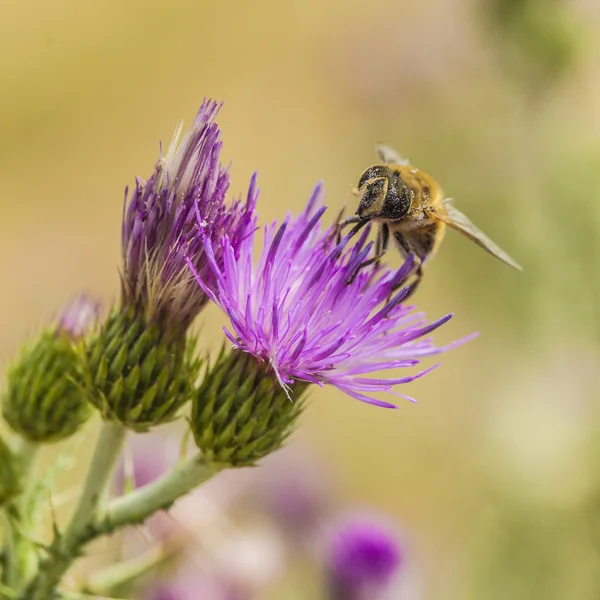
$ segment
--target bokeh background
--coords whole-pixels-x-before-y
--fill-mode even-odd
[[[514,272],[451,231],[415,298],[432,319],[452,310],[455,318],[437,334],[440,344],[478,330],[481,337],[443,357],[441,367],[409,388],[420,401],[389,411],[361,404],[328,389],[315,391],[295,440],[318,457],[315,468],[331,472],[346,503],[386,514],[404,532],[420,575],[422,599],[590,599],[600,597],[600,477],[599,450],[600,229],[600,5],[594,0],[426,0],[199,2],[32,0],[0,0],[0,357],[3,367],[24,339],[33,334],[73,295],[84,289],[109,304],[117,298],[120,222],[125,185],[152,173],[160,139],[167,143],[181,118],[189,123],[205,95],[225,102],[219,121],[224,131],[224,159],[232,161],[233,191],[243,193],[254,170],[259,171],[261,221],[266,222],[302,207],[318,179],[325,182],[328,203],[336,214],[362,170],[374,161],[374,142],[384,140],[438,179],[463,211],[524,266],[524,273]],[[223,317],[211,306],[198,321],[206,347],[221,345]],[[263,596],[282,599],[317,597],[284,577]],[[66,488],[80,475],[83,458],[64,479]],[[79,457],[91,449],[88,434]]]

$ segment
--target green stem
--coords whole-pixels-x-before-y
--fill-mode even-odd
[[[35,463],[40,446],[38,443],[21,438],[19,446],[17,449],[17,459],[22,472],[28,474],[32,471]],[[30,480],[28,481],[28,488],[32,488]]]
[[[147,517],[160,510],[167,510],[173,502],[213,476],[218,472],[218,468],[206,465],[203,456],[199,453],[176,467],[170,472],[153,482],[111,502],[108,506],[103,521],[100,525],[103,533],[108,533],[119,527],[143,522]]]
[[[56,536],[49,555],[41,565],[38,575],[27,589],[23,598],[41,600],[53,598],[55,590],[66,571],[81,552],[81,548],[89,541],[95,537],[96,525],[100,519],[99,514],[100,508],[105,499],[114,469],[121,453],[127,430],[122,424],[104,420],[97,442],[81,496],[72,518],[63,535]]]
[[[85,531],[94,524],[98,517],[98,508],[105,499],[112,475],[124,444],[127,430],[122,424],[111,421],[104,421],[101,429],[92,460],[78,505],[63,537],[63,545],[68,548],[75,544],[81,537],[85,537]]]
[[[54,598],[60,580],[73,561],[80,555],[83,547],[93,539],[112,532],[117,528],[142,522],[157,511],[169,508],[175,500],[186,494],[218,472],[218,468],[205,465],[202,455],[198,454],[179,465],[173,470],[154,482],[110,502],[103,511],[98,512],[98,502],[102,498],[105,486],[93,481],[99,474],[108,472],[108,461],[102,458],[103,453],[109,450],[114,451],[115,438],[106,432],[100,438],[86,483],[86,488],[74,517],[64,536],[56,541],[48,558],[41,566],[39,573],[20,600],[49,600]],[[109,446],[100,453],[102,439]],[[92,477],[95,465],[97,475]],[[104,464],[104,470],[99,468]]]
[[[167,545],[151,546],[147,551],[126,561],[110,565],[103,570],[92,574],[88,580],[83,591],[88,594],[102,596],[112,596],[125,585],[130,584],[168,560],[181,549],[179,545]]]
[[[33,474],[35,463],[39,448],[39,444],[21,438],[14,457],[20,482],[21,493],[5,506],[5,529],[6,535],[4,568],[2,574],[2,584],[8,588],[16,591],[34,574],[38,564],[38,549],[31,540],[38,520],[38,510],[34,503],[36,486],[36,479]]]

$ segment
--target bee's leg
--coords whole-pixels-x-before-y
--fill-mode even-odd
[[[331,233],[326,239],[324,244],[324,248],[327,248],[332,239],[336,239],[336,246],[341,240],[341,235],[342,219],[345,209],[345,204],[341,209],[335,221],[335,225],[332,229]]]
[[[340,210],[336,219],[335,218],[335,222],[338,226],[342,221],[342,218],[344,214],[346,206],[345,204]]]
[[[357,216],[355,216],[338,223],[336,227],[336,243],[339,244],[342,239],[342,232],[344,228],[352,224],[356,224],[350,232],[350,236],[353,236],[368,223],[368,219],[362,219]]]
[[[359,220],[358,217],[353,217],[346,219],[342,221],[341,218],[343,216],[344,208],[340,212],[336,221],[336,225],[334,229],[335,237],[336,241],[336,245],[340,243],[342,238],[342,232],[345,227],[351,224],[358,223]]]
[[[412,256],[414,257],[415,267],[411,274],[399,282],[390,290],[390,294],[388,298],[388,302],[397,290],[405,286],[409,278],[414,277],[413,282],[409,284],[409,289],[403,300],[408,299],[416,290],[421,280],[423,274],[422,265],[422,259],[416,254],[414,249],[411,245],[401,233],[395,230],[394,237],[404,253],[407,257]]]
[[[361,263],[350,277],[345,281],[349,286],[357,276],[360,270],[374,263],[378,266],[381,259],[387,252],[389,244],[389,226],[385,223],[381,225],[377,239],[375,249],[375,256]]]
[[[415,279],[408,285],[408,290],[406,294],[403,299],[403,302],[412,296],[416,290],[422,279],[423,273],[422,266],[420,263],[414,272]],[[394,292],[405,285],[406,279],[397,284],[391,291],[389,296],[388,303],[391,298]]]
[[[383,223],[380,228],[376,248],[376,260],[373,261],[379,266],[380,260],[386,253],[388,249],[389,245],[389,234],[390,236],[389,226],[385,223]]]
[[[357,272],[363,268],[376,262],[379,267],[379,263],[388,250],[389,244],[389,229],[388,225],[384,223],[380,227],[375,247],[375,255],[371,258],[365,261],[359,265]]]
[[[339,244],[341,240],[341,232],[343,228],[350,224],[354,223],[358,223],[361,219],[358,217],[353,217],[342,222],[342,218],[348,204],[348,203],[353,196],[356,197],[358,194],[358,189],[354,186],[344,203],[337,217],[336,222],[336,226],[334,229],[334,234],[336,237],[336,243]]]

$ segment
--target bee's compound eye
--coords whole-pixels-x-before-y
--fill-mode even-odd
[[[359,216],[363,214],[376,204],[382,200],[386,194],[387,182],[386,178],[375,178],[377,179],[368,180],[361,189],[362,195],[358,211]]]
[[[383,177],[388,177],[389,173],[389,169],[384,166],[372,166],[364,172],[359,181],[358,186],[359,189],[363,187],[369,180],[378,178]]]
[[[361,177],[358,183],[358,187],[359,189],[363,187],[368,180],[373,179],[377,176],[373,167],[365,171]]]
[[[383,218],[393,220],[400,219],[406,215],[410,209],[411,201],[410,193],[406,186],[401,181],[396,181],[389,186],[382,208],[380,216]]]

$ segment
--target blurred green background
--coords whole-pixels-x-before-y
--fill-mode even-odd
[[[253,170],[259,171],[261,221],[301,209],[318,179],[325,181],[328,203],[336,214],[362,170],[374,161],[374,142],[384,140],[438,179],[456,204],[525,268],[515,273],[451,231],[414,300],[432,319],[453,310],[455,318],[437,334],[440,344],[477,330],[481,337],[442,357],[442,367],[406,390],[421,401],[392,412],[364,405],[327,389],[316,391],[298,434],[334,469],[347,496],[356,504],[375,507],[396,517],[411,538],[427,599],[590,599],[600,597],[600,521],[599,417],[600,251],[600,8],[595,0],[555,2],[503,0],[320,1],[180,2],[0,0],[0,313],[0,358],[5,365],[21,342],[40,328],[73,295],[84,289],[109,304],[118,297],[119,239],[124,186],[151,174],[161,140],[167,143],[182,117],[189,124],[204,95],[225,102],[219,119],[224,131],[223,159],[232,161],[232,191],[243,193]],[[211,306],[198,322],[206,347],[221,345],[223,317]]]

